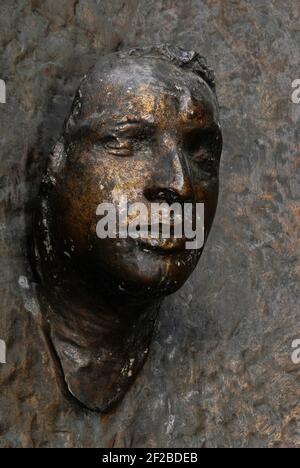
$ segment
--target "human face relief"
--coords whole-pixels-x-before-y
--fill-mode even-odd
[[[175,291],[184,283],[195,267],[203,250],[186,250],[186,238],[176,239],[171,233],[169,239],[133,238],[113,238],[99,239],[96,234],[97,216],[97,206],[102,203],[113,203],[117,210],[122,199],[126,199],[129,205],[142,202],[151,213],[151,203],[205,203],[205,239],[209,233],[216,209],[218,194],[218,169],[222,143],[215,96],[203,80],[190,72],[184,71],[163,60],[153,60],[151,65],[131,59],[109,70],[94,70],[83,83],[80,92],[82,96],[82,109],[74,127],[66,138],[70,140],[67,162],[60,176],[57,196],[58,206],[64,206],[60,218],[68,237],[72,239],[73,247],[72,257],[101,280],[104,274],[112,279],[112,283],[121,291],[140,296],[164,295]],[[148,217],[144,223],[150,227],[151,221]]]

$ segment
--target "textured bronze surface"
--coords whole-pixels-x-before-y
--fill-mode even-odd
[[[1,280],[0,337],[7,345],[7,363],[0,366],[0,447],[166,447],[170,448],[223,447],[300,447],[299,367],[291,359],[293,341],[300,338],[300,183],[300,107],[291,101],[292,81],[299,77],[299,30],[300,2],[271,0],[185,0],[2,0],[0,18],[1,76],[7,83],[7,103],[0,106],[1,137],[0,190],[0,276]],[[85,409],[62,394],[54,364],[41,332],[42,311],[37,300],[35,283],[27,257],[27,240],[31,235],[32,204],[36,200],[46,159],[59,136],[81,78],[100,56],[115,51],[158,42],[169,42],[202,52],[215,71],[224,142],[220,170],[220,195],[214,224],[200,262],[184,286],[163,301],[147,359],[137,378],[114,412],[104,415]]]
[[[74,99],[71,113],[65,124],[63,133],[49,158],[40,193],[35,224],[35,243],[36,267],[44,313],[44,329],[59,368],[71,394],[90,409],[106,411],[123,396],[147,357],[155,322],[161,299],[181,288],[195,267],[203,250],[186,250],[184,239],[171,237],[167,240],[137,239],[99,239],[96,235],[97,207],[100,203],[109,202],[117,206],[121,196],[126,196],[129,204],[139,202],[150,208],[151,203],[205,203],[205,241],[210,231],[216,210],[218,195],[218,174],[222,145],[222,139],[213,76],[204,59],[196,53],[168,45],[162,45],[112,54],[102,58],[83,79]]]

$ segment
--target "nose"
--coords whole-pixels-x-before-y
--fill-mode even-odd
[[[193,187],[192,187],[188,164],[184,156],[177,143],[170,138],[165,136],[159,146],[158,158],[158,164],[155,165],[155,169],[144,189],[144,195],[150,202],[166,202],[170,204],[177,202],[182,203],[192,201],[194,197]]]

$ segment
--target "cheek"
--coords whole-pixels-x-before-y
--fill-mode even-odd
[[[209,231],[213,222],[218,202],[219,190],[219,182],[217,178],[215,178],[208,181],[202,182],[198,182],[195,186],[195,191],[196,199],[197,203],[204,203],[205,217],[205,228]]]
[[[56,229],[61,231],[61,235],[63,236],[63,242],[67,245],[70,241],[74,246],[78,254],[86,250],[92,237],[96,231],[96,209],[97,205],[94,201],[94,196],[90,192],[82,193],[68,191],[69,185],[67,182],[63,190],[64,191],[58,191],[55,197],[53,206],[56,214],[57,225]]]
[[[82,152],[78,161],[82,168],[81,172],[88,180],[88,185],[86,189],[93,192],[96,196],[98,203],[105,202],[117,203],[122,196],[127,196],[128,200],[137,201],[141,198],[145,181],[145,174],[149,173],[151,164],[147,161],[138,159],[128,156],[114,156],[104,151],[99,151]]]
[[[97,154],[85,151],[81,151],[69,156],[69,160],[57,181],[52,198],[53,211],[57,220],[57,229],[61,230],[67,239],[72,239],[78,253],[82,253],[95,241],[96,233],[96,228],[99,218],[96,214],[98,205],[107,202],[116,205],[125,195],[130,203],[142,200],[145,178],[145,162],[137,161],[132,158],[113,157],[103,154]]]
[[[91,239],[96,232],[96,210],[99,203],[101,203],[100,191],[94,171],[90,164],[85,164],[77,162],[75,164],[71,163],[66,165],[65,169],[58,179],[52,198],[52,204],[57,222],[57,228],[62,234],[64,238],[63,241],[67,244],[70,240],[74,246],[77,253],[81,253],[87,249]]]

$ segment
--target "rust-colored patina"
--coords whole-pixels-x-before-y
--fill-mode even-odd
[[[50,156],[40,192],[35,220],[35,259],[44,318],[44,330],[64,388],[86,407],[105,412],[123,397],[147,357],[161,298],[180,289],[194,269],[203,250],[187,250],[183,241],[172,237],[163,240],[145,239],[99,239],[96,234],[97,206],[104,202],[118,203],[120,196],[126,196],[129,204],[139,202],[149,206],[153,202],[205,203],[205,241],[212,226],[218,200],[218,172],[222,146],[222,139],[213,76],[202,57],[196,53],[168,45],[162,45],[112,54],[102,58],[82,80],[61,137]]]

